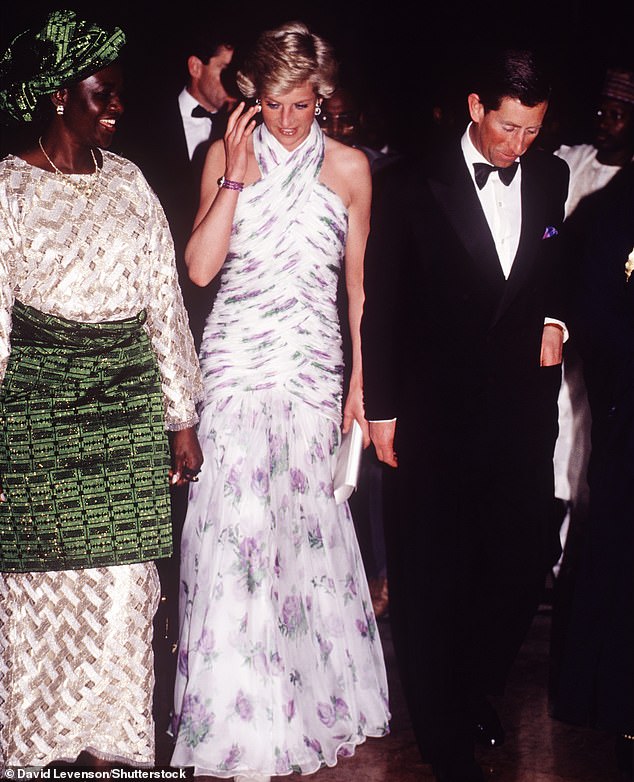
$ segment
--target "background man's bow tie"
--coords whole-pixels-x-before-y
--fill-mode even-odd
[[[503,184],[508,186],[514,177],[518,167],[517,161],[510,166],[506,167],[498,167],[485,163],[481,163],[477,162],[473,164],[474,168],[475,178],[476,183],[479,189],[483,188],[487,181],[489,176],[493,171],[497,171]]]
[[[200,105],[198,105],[192,109],[191,115],[192,117],[203,118],[205,117],[211,120],[215,117],[214,113],[208,111]]]

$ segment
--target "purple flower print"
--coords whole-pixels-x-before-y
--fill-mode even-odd
[[[363,605],[368,626],[368,630],[370,641],[374,641],[377,634],[377,627],[376,622],[373,611],[368,612],[368,607],[366,602],[364,600]]]
[[[291,722],[296,712],[294,699],[290,699],[287,703],[283,708],[287,721]]]
[[[326,727],[331,728],[335,724],[336,720],[335,710],[330,704],[318,703],[317,706],[317,714],[320,720]]]
[[[253,714],[253,706],[250,699],[246,696],[242,690],[237,693],[235,705],[235,710],[239,717],[244,721],[251,721]]]
[[[232,466],[226,479],[224,492],[226,497],[233,494],[236,502],[240,500],[241,496],[240,479],[240,474],[236,466]]]
[[[237,569],[243,576],[248,592],[252,594],[261,584],[265,574],[265,564],[260,543],[253,537],[246,537],[239,542],[238,549],[238,558]]]
[[[284,602],[282,610],[282,615],[280,623],[280,630],[291,638],[300,632],[306,632],[306,620],[301,599],[296,596],[288,596]]]
[[[319,462],[323,462],[325,458],[324,450],[321,444],[317,439],[318,438],[313,437],[310,447],[310,458],[312,463]]]
[[[324,496],[329,498],[333,496],[334,492],[333,483],[331,482],[328,483],[320,480],[319,485],[318,495],[320,493],[324,494]]]
[[[260,650],[254,653],[252,657],[252,661],[253,667],[255,671],[263,676],[267,677],[269,673],[269,668],[268,664],[267,657],[264,651]]]
[[[323,548],[323,539],[318,517],[314,515],[308,515],[306,519],[309,544],[311,548]]]
[[[212,629],[205,627],[202,632],[197,645],[198,651],[202,653],[205,658],[208,659],[214,656],[215,644],[215,637]]]
[[[304,736],[304,742],[307,747],[311,749],[321,758],[323,755],[321,746],[320,742],[316,739],[310,739],[306,736]]]
[[[278,652],[273,652],[270,656],[270,670],[272,675],[278,675],[284,672],[284,667],[282,659]]]
[[[219,767],[224,770],[230,770],[234,769],[240,760],[242,753],[240,746],[236,744],[233,744],[225,758],[220,762]]]
[[[317,703],[317,713],[320,720],[326,727],[333,727],[336,721],[349,719],[350,715],[349,708],[346,702],[342,698],[332,695],[330,704],[322,703]]]
[[[340,430],[334,423],[330,430],[328,444],[329,454],[333,455],[340,442]]]
[[[320,655],[323,662],[326,663],[328,659],[333,648],[332,642],[328,640],[323,638],[320,634],[317,634],[317,638],[320,651]]]
[[[279,472],[285,471],[288,467],[288,445],[279,434],[269,433],[269,448],[270,470],[273,475]]]
[[[355,623],[358,630],[362,637],[364,637],[364,638],[368,636],[368,625],[360,620],[358,618]]]
[[[333,696],[332,700],[334,709],[337,719],[349,719],[350,715],[349,708],[347,704],[343,699],[339,697]]]
[[[205,705],[201,701],[198,695],[188,695],[184,698],[183,706],[180,718],[179,735],[184,736],[186,746],[195,747],[200,743],[204,741],[210,736],[212,727],[216,716],[211,712],[206,710]]]
[[[308,481],[304,473],[298,468],[290,468],[291,484],[291,488],[293,492],[303,494],[307,493],[308,487]]]
[[[258,552],[258,547],[257,542],[255,538],[251,536],[243,538],[239,545],[239,551],[241,559],[249,560],[255,552],[256,555]]]
[[[179,673],[185,677],[189,676],[188,675],[188,654],[187,649],[182,648],[179,650],[178,661],[178,667]]]
[[[290,772],[292,767],[290,757],[288,750],[281,754],[277,748],[276,750],[276,758],[275,775],[285,775]]]
[[[259,467],[253,471],[251,481],[251,488],[256,497],[263,498],[268,497],[269,487],[269,477],[265,470]]]
[[[370,641],[374,641],[376,634],[376,624],[373,615],[368,615],[366,610],[366,618],[367,622],[357,619],[356,622],[356,626],[362,637],[369,637]],[[366,604],[364,602],[364,609],[366,608]]]

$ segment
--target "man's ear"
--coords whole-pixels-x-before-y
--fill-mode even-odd
[[[201,60],[196,55],[190,55],[187,60],[187,64],[188,70],[190,77],[195,78],[199,78],[203,64]]]
[[[478,94],[474,93],[470,93],[467,98],[470,117],[474,123],[480,123],[484,116],[485,110]]]

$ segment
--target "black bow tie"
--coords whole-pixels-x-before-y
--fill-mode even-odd
[[[192,109],[191,116],[198,118],[207,118],[213,121],[214,115],[215,117],[214,113],[208,111],[200,105],[198,105]]]
[[[514,177],[518,167],[517,161],[507,167],[498,167],[485,163],[474,162],[475,181],[480,190],[485,186],[489,176],[493,171],[497,171],[502,183],[507,186],[510,184]]]

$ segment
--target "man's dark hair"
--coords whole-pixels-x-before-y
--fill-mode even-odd
[[[216,36],[210,37],[201,36],[191,40],[188,50],[188,55],[193,55],[199,58],[204,64],[208,64],[210,59],[218,54],[222,47],[233,49],[235,44],[227,37],[220,37]]]
[[[187,58],[192,55],[198,57],[205,65],[209,63],[210,58],[216,56],[223,46],[234,50],[236,43],[233,33],[224,25],[217,25],[200,23],[196,25],[191,23],[181,32],[178,38],[177,51],[182,67],[186,69]]]
[[[486,112],[498,110],[504,98],[518,99],[524,106],[533,107],[549,99],[551,92],[550,74],[546,62],[536,51],[522,48],[508,48],[499,51],[488,57],[481,65],[472,92],[477,93]]]

